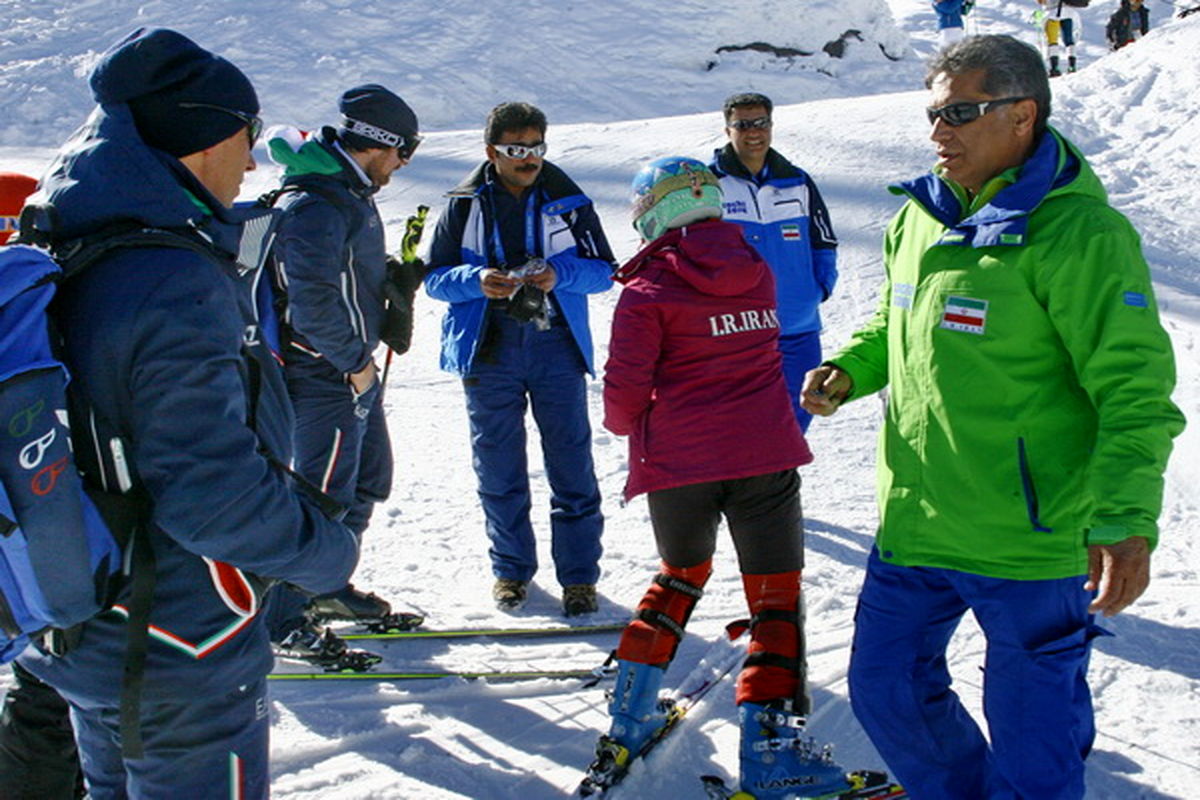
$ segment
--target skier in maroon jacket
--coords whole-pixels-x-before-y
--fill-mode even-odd
[[[674,157],[652,161],[634,178],[634,225],[647,243],[615,276],[625,287],[616,307],[604,380],[605,428],[631,439],[626,498],[647,492],[652,524],[662,564],[617,648],[618,672],[610,708],[612,728],[598,743],[595,771],[621,772],[666,719],[658,689],[709,574],[719,521],[724,515],[734,541],[751,617],[750,654],[738,679],[737,698],[742,727],[741,786],[758,798],[775,798],[797,789],[820,794],[847,788],[843,771],[801,734],[810,703],[807,693],[800,580],[803,563],[803,531],[797,467],[813,459],[795,418],[780,367],[774,278],[768,265],[744,239],[740,226],[720,220],[722,195],[718,179],[698,160]]]

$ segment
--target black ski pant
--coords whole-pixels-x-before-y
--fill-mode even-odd
[[[692,484],[651,492],[647,495],[652,524],[660,557],[671,566],[688,567],[703,563],[713,556],[721,516],[725,516],[738,557],[740,571],[745,574],[771,574],[802,569],[804,564],[802,515],[800,497],[800,478],[795,468],[746,478]]]
[[[0,798],[7,800],[73,800],[84,796],[82,776],[67,703],[53,690],[14,661],[15,685],[7,692],[0,717]]]

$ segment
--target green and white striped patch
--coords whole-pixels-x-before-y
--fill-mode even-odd
[[[946,300],[944,311],[939,327],[944,329],[978,334],[982,335],[985,331],[988,301],[956,296],[949,296]]]

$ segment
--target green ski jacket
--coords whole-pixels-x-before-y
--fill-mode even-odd
[[[939,567],[1006,579],[1054,579],[1087,573],[1087,544],[1108,544],[1139,535],[1156,544],[1166,461],[1185,420],[1170,399],[1175,377],[1171,344],[1161,325],[1139,237],[1128,221],[1108,205],[1103,187],[1079,151],[1050,128],[1026,163],[993,180],[971,207],[962,188],[932,173],[890,190],[909,198],[891,223],[884,242],[886,278],[876,314],[831,361],[853,378],[855,399],[887,388],[886,413],[878,450],[879,551],[884,560],[897,565]]]

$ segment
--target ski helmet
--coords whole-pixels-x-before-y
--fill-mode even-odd
[[[651,241],[668,230],[709,218],[719,218],[722,214],[722,193],[718,178],[700,161],[685,157],[665,157],[649,162],[636,175],[632,184],[632,223],[646,241]]]

